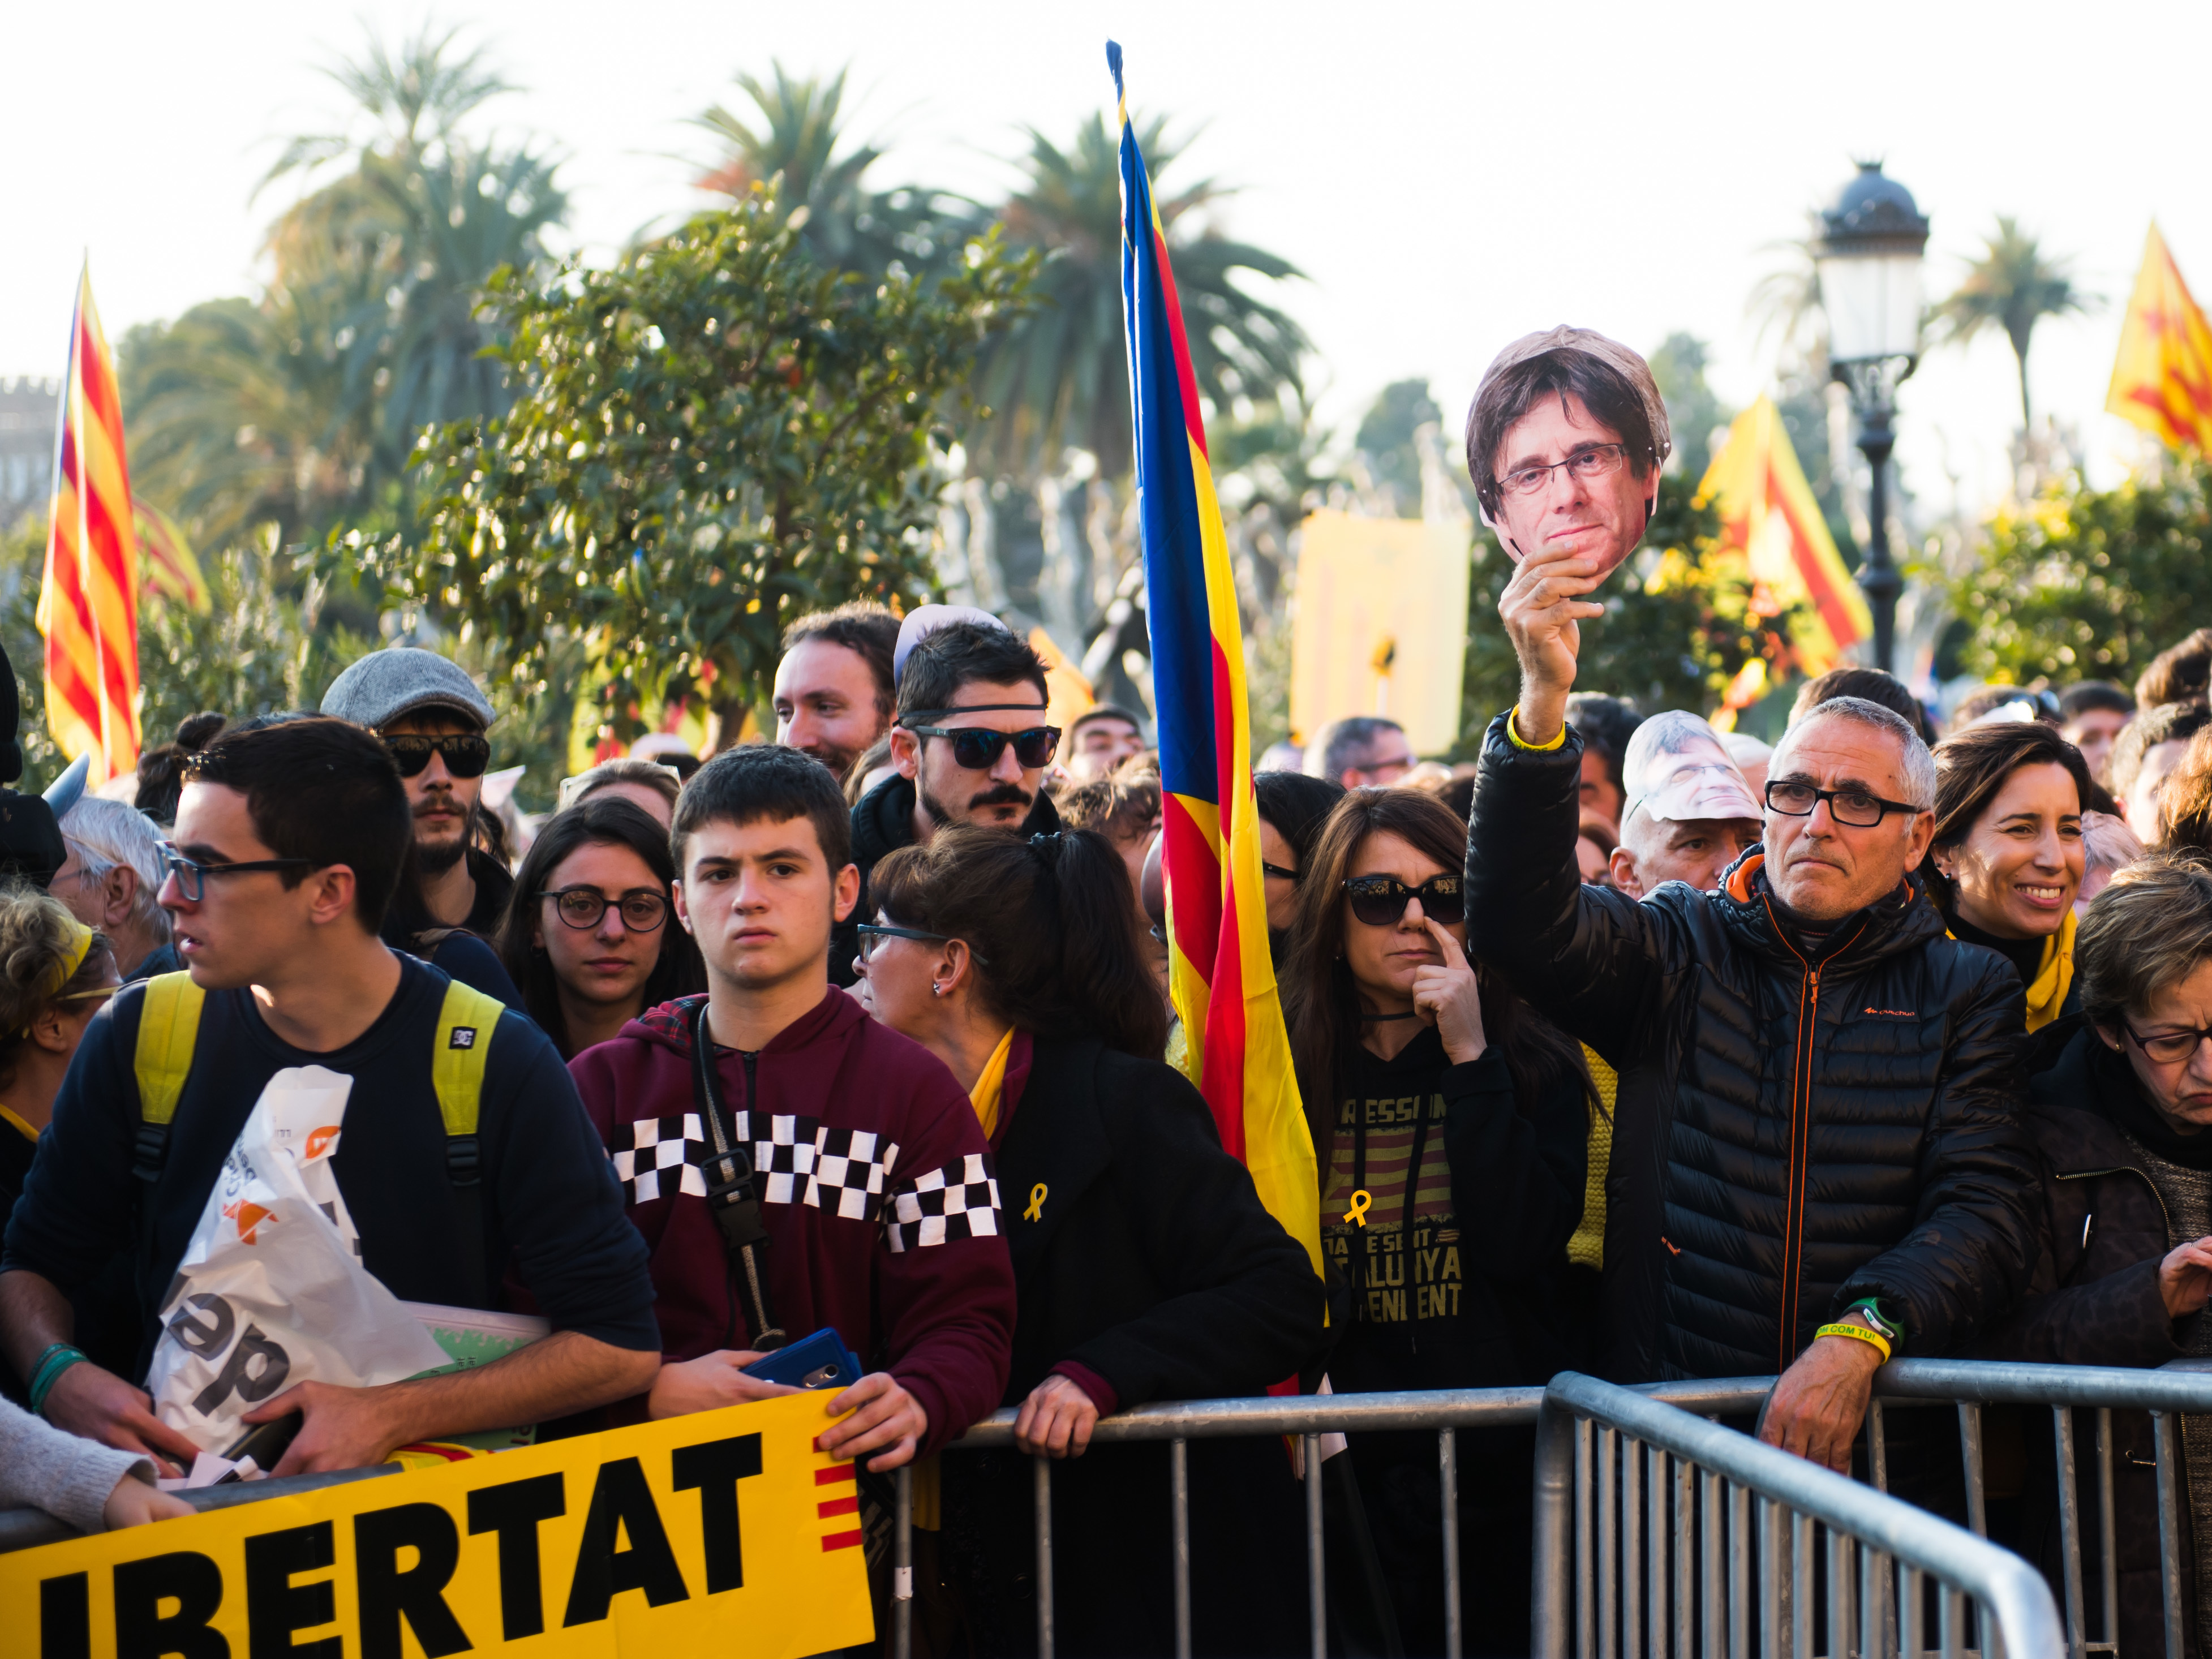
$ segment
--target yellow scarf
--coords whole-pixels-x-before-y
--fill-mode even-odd
[[[0,1121],[13,1127],[27,1139],[35,1143],[39,1138],[39,1132],[16,1113],[3,1105],[0,1105]]]
[[[1593,1085],[1604,1110],[1591,1109],[1587,1147],[1584,1203],[1582,1219],[1567,1244],[1567,1259],[1571,1264],[1601,1270],[1606,1218],[1606,1184],[1618,1091],[1618,1074],[1586,1044],[1582,1047]]]
[[[1010,1027],[996,1047],[970,1093],[971,1103],[988,1140],[996,1135],[1005,1078],[1008,1065],[1014,1030]]]
[[[2057,933],[2046,939],[2039,970],[2026,993],[2026,1029],[2032,1035],[2059,1017],[2070,988],[2077,922],[2078,919],[2070,908]],[[1947,929],[1947,935],[1955,940],[1958,936]]]
[[[2058,1017],[2070,989],[2077,920],[2075,914],[2069,908],[2058,932],[2046,941],[2041,963],[2035,981],[2027,988],[2026,1003],[2026,1029],[2033,1034]]]

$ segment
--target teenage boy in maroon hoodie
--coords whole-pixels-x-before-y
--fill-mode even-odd
[[[998,1407],[1008,1378],[1016,1302],[1013,1274],[984,1136],[970,1103],[942,1063],[919,1045],[874,1022],[827,977],[831,928],[856,902],[860,877],[850,859],[850,813],[835,777],[812,757],[789,749],[755,745],[719,755],[694,775],[679,799],[672,832],[678,918],[696,937],[708,969],[708,993],[659,1006],[572,1061],[573,1076],[612,1157],[631,1218],[650,1247],[665,1362],[642,1410],[659,1418],[788,1391],[741,1374],[755,1359],[755,1321],[768,1318],[793,1341],[830,1325],[867,1373],[826,1402],[830,1414],[852,1413],[818,1437],[821,1450],[888,1470],[939,1448]],[[720,1150],[702,1101],[692,1048],[703,1002],[725,1144],[750,1159],[750,1176]],[[730,1243],[710,1193],[758,1220],[767,1235],[749,1261]]]

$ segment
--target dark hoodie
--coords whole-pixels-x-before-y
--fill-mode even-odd
[[[832,987],[819,1005],[753,1055],[716,1049],[724,1103],[751,1151],[765,1226],[771,1311],[793,1340],[831,1326],[870,1370],[887,1370],[920,1401],[930,1419],[924,1453],[938,1449],[998,1407],[1009,1375],[1016,1301],[1013,1273],[984,1136],[971,1105],[944,1065],[919,1045],[870,1019],[849,996]],[[747,1345],[746,1326],[698,1165],[710,1147],[695,1103],[688,1021],[699,997],[660,1005],[570,1062],[580,1092],[611,1155],[629,1214],[648,1245],[665,1358],[679,1361]],[[634,1421],[642,1407],[635,1402],[616,1419]]]
[[[869,791],[852,810],[852,856],[860,875],[860,897],[848,919],[834,927],[830,947],[830,975],[832,985],[849,986],[857,981],[854,965],[857,952],[860,925],[875,918],[869,885],[875,863],[893,850],[915,843],[913,817],[917,798],[915,781],[894,774]],[[1062,827],[1051,796],[1040,790],[1020,830],[1024,834],[1056,832]]]

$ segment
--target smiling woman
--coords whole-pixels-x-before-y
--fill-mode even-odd
[[[1938,778],[1935,832],[1922,873],[1954,938],[1994,951],[2013,963],[2026,991],[2027,1029],[2039,1035],[2036,1054],[2045,1064],[2054,1059],[2077,1025],[2080,995],[2074,983],[2075,899],[2082,881],[2085,857],[2081,818],[2092,787],[2086,763],[2077,750],[2051,728],[2032,721],[2009,721],[1970,728],[1948,739],[1934,750]]]

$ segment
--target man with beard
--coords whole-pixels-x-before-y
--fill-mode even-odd
[[[777,744],[811,754],[842,780],[856,758],[882,738],[890,721],[893,704],[893,657],[901,627],[899,617],[880,604],[863,599],[800,617],[787,629],[773,689]]]
[[[1044,665],[1031,646],[996,623],[963,619],[946,622],[920,638],[898,666],[896,714],[890,733],[895,774],[863,797],[853,811],[853,859],[862,879],[860,900],[833,934],[830,969],[834,983],[853,984],[858,918],[874,915],[866,883],[877,860],[898,847],[927,843],[938,826],[963,822],[1035,834],[1056,832],[1061,827],[1056,810],[1041,786],[1058,746],[1059,730],[1046,724],[1048,702]]]
[[[410,868],[384,923],[381,937],[396,948],[422,953],[420,935],[453,928],[486,937],[495,932],[514,884],[508,870],[473,843],[482,782],[491,754],[486,731],[495,717],[489,703],[463,668],[434,652],[411,647],[392,647],[373,653],[353,664],[331,684],[319,711],[368,727],[382,739],[402,775],[415,828]],[[456,975],[475,984],[475,975],[462,970]]]

